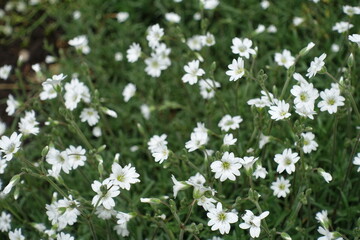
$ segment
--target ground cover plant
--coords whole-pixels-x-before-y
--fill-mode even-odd
[[[84,0],[73,1],[67,0],[11,0],[0,4],[0,111],[0,239],[213,239],[360,239],[360,122],[359,101],[360,7],[357,1],[306,0],[299,1],[213,0],[156,0],[152,1]]]

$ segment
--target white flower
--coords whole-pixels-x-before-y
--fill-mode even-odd
[[[6,136],[2,136],[0,140],[0,152],[4,153],[5,154],[4,158],[6,161],[10,161],[13,157],[14,154],[20,149],[21,141],[22,134],[19,134],[15,132],[14,131],[10,137],[10,138]]]
[[[62,199],[51,204],[50,205],[46,204],[46,213],[50,222],[54,225],[57,225],[59,231],[63,229],[68,225],[72,225],[77,222],[77,217],[80,215],[80,211],[77,209],[80,205],[78,201],[74,200],[73,199],[71,195],[69,195],[67,199]]]
[[[124,101],[127,102],[134,96],[136,91],[136,86],[132,83],[130,83],[126,85],[122,93],[123,97],[124,97]]]
[[[158,77],[161,75],[161,71],[166,69],[167,67],[167,65],[160,56],[156,55],[153,55],[149,58],[145,59],[145,62],[146,66],[145,70],[147,74],[153,77]]]
[[[318,171],[320,174],[328,184],[330,181],[332,181],[332,177],[331,174],[328,173],[323,170],[324,169],[319,168]]]
[[[248,105],[253,106],[255,105],[258,108],[263,108],[267,106],[270,107],[273,103],[274,98],[273,94],[269,93],[268,94],[264,91],[261,91],[262,97],[260,98],[251,99],[248,101],[247,102]],[[270,97],[271,99],[268,98]]]
[[[283,100],[276,102],[276,105],[271,106],[269,111],[268,111],[271,116],[271,119],[273,119],[276,121],[277,121],[288,118],[292,115],[289,113],[289,109],[290,105]]]
[[[84,166],[86,159],[87,159],[85,155],[86,151],[85,149],[84,149],[80,146],[75,147],[71,145],[66,149],[66,152],[68,156],[70,165],[72,169],[76,169],[80,166]]]
[[[0,136],[1,136],[5,133],[6,129],[6,124],[0,120]]]
[[[295,63],[295,58],[292,56],[290,51],[286,49],[284,49],[282,53],[275,53],[275,59],[276,63],[280,66],[284,66],[287,70],[288,69]]]
[[[57,236],[56,240],[74,240],[74,237],[69,234],[66,234],[62,232],[60,233],[58,233]]]
[[[177,195],[180,190],[183,190],[189,187],[189,185],[182,181],[177,181],[173,174],[171,177],[171,178],[173,182],[174,186],[173,187],[173,194],[175,199]]]
[[[150,151],[154,151],[158,148],[163,146],[164,144],[165,146],[169,143],[166,141],[167,135],[165,134],[160,135],[162,136],[154,135],[148,142],[148,148]]]
[[[13,231],[10,231],[8,236],[9,238],[9,240],[25,240],[25,238],[22,234],[22,229],[18,228]]]
[[[266,9],[270,6],[270,2],[266,0],[264,0],[260,2],[260,5],[262,9]]]
[[[129,17],[129,13],[127,12],[120,12],[116,14],[116,18],[119,23],[125,22]]]
[[[92,190],[98,194],[94,196],[92,200],[92,205],[95,207],[102,205],[106,209],[111,209],[116,206],[115,205],[115,201],[112,199],[120,194],[119,187],[120,186],[113,185],[113,182],[109,179],[105,179],[101,184],[99,181],[95,180],[91,185]]]
[[[315,139],[315,135],[314,134],[310,132],[305,132],[307,133],[302,133],[301,135],[303,139],[303,149],[304,153],[309,153],[316,150],[318,146],[317,142],[313,139]]]
[[[75,47],[75,49],[80,51],[84,54],[86,54],[90,53],[90,49],[88,45],[88,39],[86,35],[80,35],[68,41],[68,44],[71,46]]]
[[[219,230],[221,234],[227,234],[230,232],[230,228],[231,228],[230,224],[238,221],[238,217],[235,213],[223,211],[222,204],[218,202],[216,208],[211,208],[207,214],[207,217],[211,219],[209,221],[207,226],[211,226],[211,230],[214,231]]]
[[[240,224],[239,227],[242,229],[250,229],[250,236],[253,238],[258,238],[260,234],[261,230],[261,220],[265,218],[269,215],[269,211],[266,211],[262,213],[258,216],[254,215],[252,211],[248,210],[246,210],[246,212],[242,217],[242,218],[245,222]]]
[[[328,214],[327,210],[322,210],[324,211],[318,212],[317,211],[316,216],[315,218],[320,224],[326,228],[329,226],[330,222],[328,218]]]
[[[39,133],[39,129],[38,124],[40,123],[36,121],[35,115],[35,111],[31,110],[33,111],[26,111],[24,117],[20,119],[19,126],[19,130],[24,136],[29,135],[31,134],[36,135]]]
[[[225,134],[224,138],[223,139],[223,145],[229,146],[234,145],[235,145],[235,144],[237,140],[238,139],[234,138],[232,133],[228,134]]]
[[[82,122],[86,122],[90,125],[88,126],[93,126],[97,124],[100,118],[100,117],[97,111],[93,108],[84,108],[81,113],[80,116],[81,123]]]
[[[202,197],[201,195],[201,197],[197,199],[197,203],[198,205],[203,207],[205,211],[209,211],[210,209],[215,208],[214,202],[215,204],[216,202],[216,200],[212,198],[208,198],[203,195]]]
[[[228,68],[231,70],[226,71],[226,75],[230,76],[230,81],[237,81],[238,79],[243,77],[245,73],[244,64],[244,62],[242,58],[240,57],[236,60],[237,59],[233,59],[232,64],[228,65]]]
[[[255,56],[256,52],[255,50],[251,48],[252,44],[252,41],[249,39],[248,38],[242,39],[236,37],[232,39],[232,43],[233,45],[231,47],[232,51],[234,54],[238,54],[242,57],[249,59],[250,55],[250,54]]]
[[[4,174],[5,170],[7,167],[7,162],[6,160],[1,158],[1,155],[0,158],[0,174]],[[0,190],[1,188],[1,183],[0,185]],[[1,199],[1,195],[0,197]]]
[[[92,133],[95,137],[100,137],[102,134],[101,128],[97,126],[93,128]]]
[[[1,67],[0,70],[0,79],[7,80],[7,79],[9,76],[12,69],[12,66],[10,65],[5,65]]]
[[[167,161],[170,152],[166,145],[161,145],[152,151],[152,155],[154,158],[155,162],[159,162],[157,163],[162,164],[166,159]]]
[[[64,95],[65,103],[66,108],[72,111],[73,110],[75,109],[80,101],[85,101],[83,102],[89,103],[91,102],[91,98],[89,89],[84,83],[80,82],[78,78],[72,78],[71,82],[65,84],[65,89],[66,91]]]
[[[357,43],[360,48],[360,34],[351,34],[353,35],[349,35],[348,39],[352,42]]]
[[[141,114],[142,114],[144,118],[148,120],[150,117],[151,111],[150,107],[146,104],[142,104],[140,107]]]
[[[343,240],[343,238],[337,238],[335,237],[333,232],[331,232],[326,228],[321,227],[319,226],[317,230],[319,233],[323,235],[324,236],[322,236],[316,239],[321,240]]]
[[[289,181],[290,180],[285,180],[282,176],[278,178],[277,179],[276,181],[272,183],[271,188],[274,192],[274,196],[277,196],[278,198],[283,197],[285,198],[288,193],[290,193],[290,189],[289,189],[291,185]]]
[[[57,75],[53,75],[52,77],[47,79],[46,81],[42,83],[42,86],[49,85],[51,85],[53,87],[60,86],[62,81],[63,81],[67,76],[61,73],[62,74]]]
[[[201,0],[201,2],[204,6],[204,9],[211,10],[216,8],[220,2],[218,1],[220,0]]]
[[[15,99],[12,94],[9,94],[8,97],[7,102],[6,100],[7,106],[6,111],[9,116],[11,116],[15,113],[16,109],[20,106],[20,102]]]
[[[187,142],[186,142],[185,146],[188,150],[190,152],[194,151],[200,148],[206,144],[207,144],[208,140],[208,136],[207,132],[194,132],[192,133],[191,134],[191,139]]]
[[[266,144],[270,142],[270,138],[269,136],[265,136],[262,132],[260,135],[259,144],[259,149],[262,149]]]
[[[324,53],[319,57],[315,57],[313,61],[311,62],[310,66],[307,70],[307,72],[306,76],[310,78],[311,78],[317,74],[317,72],[318,72],[324,67],[325,63],[324,61],[327,55]]]
[[[62,169],[64,172],[68,174],[71,169],[71,164],[67,152],[65,151],[60,152],[60,151],[54,148],[50,148],[49,151],[46,156],[46,161],[50,164],[52,165],[52,169],[53,171],[58,172]]]
[[[11,228],[11,215],[6,213],[4,210],[1,214],[0,219],[0,231],[2,232],[6,232],[10,230]]]
[[[332,89],[326,89],[320,93],[320,96],[322,99],[323,100],[318,103],[318,107],[319,107],[321,111],[328,111],[329,114],[332,114],[337,112],[337,108],[340,106],[344,106],[344,104],[345,98],[340,95],[340,91],[339,90],[335,88],[330,88]]]
[[[235,130],[239,128],[240,127],[240,123],[244,120],[240,117],[242,116],[235,116],[233,117],[229,115],[225,115],[220,121],[218,125],[220,127],[222,131],[228,132],[230,129]]]
[[[76,20],[80,19],[81,17],[81,12],[77,10],[73,12],[73,19]],[[38,1],[40,0],[35,0]]]
[[[265,179],[265,178],[268,173],[266,169],[267,168],[262,167],[261,165],[257,165],[257,167],[255,171],[253,173],[253,177],[254,175],[257,180],[259,177],[263,179]]]
[[[114,60],[118,62],[123,60],[123,54],[120,52],[116,52],[114,55]]]
[[[234,176],[240,176],[240,172],[239,169],[243,166],[240,162],[240,158],[235,157],[233,153],[225,152],[222,157],[221,160],[214,161],[210,166],[211,167],[211,171],[215,173],[215,178],[220,180],[222,182],[228,179],[232,181],[235,181],[236,177]]]
[[[179,23],[181,19],[181,17],[177,14],[173,12],[170,12],[165,14],[165,19],[170,22],[175,23]]]
[[[354,25],[349,23],[350,22],[346,22],[342,21],[341,22],[337,22],[333,27],[332,29],[333,31],[337,31],[338,33],[342,33],[347,31],[351,29]]]
[[[203,45],[202,36],[198,35],[195,35],[193,36],[187,40],[187,44],[190,49],[194,51],[200,51],[202,49]]]
[[[215,89],[220,87],[221,86],[220,83],[210,79],[202,79],[199,81],[200,93],[204,99],[210,99],[214,97],[215,95]]]
[[[294,17],[293,20],[293,24],[294,26],[298,26],[302,23],[304,22],[304,18],[298,17]]]
[[[343,7],[343,12],[348,15],[351,16],[355,15],[359,15],[360,13],[360,7],[355,7],[347,5],[346,5],[344,6]]]
[[[215,45],[215,39],[214,35],[208,32],[205,34],[207,35],[201,36],[202,45],[205,46],[211,46]]]
[[[313,110],[314,108],[315,101],[318,97],[319,95],[318,90],[314,88],[312,83],[309,83],[304,80],[302,80],[300,84],[301,85],[294,85],[292,89],[290,90],[291,94],[295,97],[294,102],[295,105],[297,109],[306,108],[309,110]]]
[[[357,172],[360,172],[360,153],[358,153],[357,156],[354,157],[353,164],[359,166],[357,170]]]
[[[199,67],[200,62],[198,61],[200,60],[194,60],[190,62],[188,62],[188,64],[184,66],[184,71],[187,73],[182,77],[182,81],[185,83],[189,83],[191,85],[192,85],[198,82],[198,77],[204,75],[205,73],[205,71]]]
[[[298,153],[293,153],[291,149],[285,149],[282,154],[276,154],[274,160],[277,164],[278,163],[277,171],[278,173],[282,173],[285,169],[287,173],[290,174],[293,172],[295,172],[295,163],[299,161],[300,160],[300,156],[299,158]]]
[[[245,157],[239,159],[240,162],[244,168],[248,171],[250,169],[252,169],[253,164],[259,159],[252,156],[248,157],[245,156]]]
[[[123,189],[130,190],[130,185],[141,181],[137,178],[140,176],[136,171],[135,167],[132,167],[131,164],[126,165],[125,167],[121,167],[118,163],[114,162],[112,166],[112,172],[110,175],[110,179],[112,179],[114,184],[119,186],[119,187]]]
[[[112,218],[112,216],[114,216],[118,213],[113,209],[107,209],[105,208],[101,205],[97,207],[95,213],[100,219],[107,220]]]
[[[277,31],[277,29],[275,25],[270,25],[269,27],[268,25],[267,32],[272,33],[276,33]]]
[[[147,36],[146,37],[146,38],[148,41],[150,47],[154,49],[156,47],[159,45],[159,42],[162,37],[164,34],[164,29],[159,26],[159,24],[156,24],[150,27],[149,27]]]
[[[44,85],[43,86],[43,90],[40,94],[39,96],[41,100],[53,99],[57,97],[57,93],[54,87],[50,84],[46,84]]]
[[[137,43],[132,43],[132,44],[127,51],[127,57],[128,61],[132,63],[137,61],[141,55],[141,48],[139,44]]]

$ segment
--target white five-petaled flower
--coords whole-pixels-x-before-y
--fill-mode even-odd
[[[258,216],[254,215],[252,211],[250,210],[246,210],[246,212],[242,217],[242,218],[244,221],[244,223],[241,223],[239,226],[240,228],[245,229],[250,229],[250,234],[252,238],[257,238],[260,236],[261,228],[261,220],[265,218],[269,215],[269,211],[266,211],[262,213]]]
[[[207,214],[208,218],[210,218],[209,223],[208,221],[208,226],[211,226],[211,230],[214,231],[219,230],[221,234],[227,234],[230,232],[230,228],[231,228],[230,224],[238,221],[238,217],[235,213],[231,212],[227,212],[223,210],[222,203],[218,202],[216,208],[211,208]]]
[[[81,122],[87,122],[89,126],[94,126],[98,122],[100,117],[97,111],[93,108],[84,108],[81,113],[80,116]]]
[[[340,21],[342,22],[338,22],[333,26],[332,30],[335,31],[339,32],[337,33],[342,33],[347,31],[351,29],[354,25],[349,23],[350,22]]]
[[[214,161],[211,165],[211,171],[215,173],[215,177],[216,179],[220,179],[221,183],[227,179],[234,181],[235,181],[236,177],[236,176],[240,176],[240,172],[239,169],[243,166],[240,162],[240,158],[235,157],[233,153],[225,152],[222,157],[221,160]]]
[[[53,75],[52,77],[47,79],[46,81],[42,83],[43,86],[47,85],[51,85],[52,87],[59,86],[61,83],[67,76],[61,73],[62,74],[57,75]]]
[[[208,136],[207,132],[203,132],[197,131],[199,132],[192,132],[191,135],[191,139],[187,142],[186,142],[185,146],[188,150],[190,152],[194,151],[200,148],[206,144],[207,144],[208,140]]]
[[[256,51],[250,47],[253,45],[251,40],[247,38],[241,39],[236,37],[232,39],[232,43],[233,45],[231,47],[232,51],[234,54],[238,54],[242,57],[249,59],[250,55],[255,55],[256,53]]]
[[[240,117],[242,116],[235,116],[233,117],[227,114],[221,119],[218,125],[221,129],[223,131],[227,132],[231,129],[234,130],[239,128],[240,127],[240,123],[244,120]]]
[[[275,59],[276,63],[280,66],[284,66],[287,70],[288,69],[295,63],[295,58],[292,56],[290,51],[286,49],[284,49],[282,53],[275,53]]]
[[[198,82],[198,77],[204,75],[205,73],[205,71],[199,67],[200,62],[198,61],[200,60],[193,60],[183,67],[186,73],[182,78],[182,80],[184,83],[188,83],[191,85],[192,85]]]
[[[360,34],[351,34],[353,35],[349,35],[348,39],[352,42],[357,43],[360,48]]]
[[[228,134],[225,134],[224,138],[223,139],[223,145],[228,146],[235,145],[235,144],[237,140],[237,138],[234,138],[232,133]]]
[[[310,66],[307,70],[307,72],[306,76],[310,78],[311,78],[317,74],[317,72],[318,72],[324,67],[325,63],[324,61],[327,55],[324,53],[319,57],[315,57],[313,61],[311,62]]]
[[[354,157],[353,164],[358,166],[357,172],[360,172],[360,153],[358,153],[357,156]]]
[[[173,182],[174,186],[173,187],[173,191],[174,197],[175,199],[179,191],[185,189],[189,187],[189,185],[182,181],[178,181],[172,174],[171,178]]]
[[[1,214],[0,219],[0,231],[2,232],[6,232],[10,230],[11,228],[11,215],[7,213],[4,210]]]
[[[266,169],[267,168],[262,167],[261,165],[257,165],[257,166],[254,172],[253,173],[253,177],[254,175],[257,180],[259,177],[263,179],[265,179],[265,178],[268,173]]]
[[[278,198],[283,197],[285,198],[286,197],[289,192],[290,194],[290,189],[289,189],[291,185],[289,180],[284,179],[284,177],[280,176],[276,181],[272,183],[271,188],[274,192],[274,195],[278,197]]]
[[[124,98],[124,101],[127,102],[135,95],[136,91],[136,85],[132,83],[128,83],[130,84],[127,84],[123,90],[122,94]]]
[[[311,132],[305,132],[307,133],[302,133],[301,135],[303,139],[303,149],[304,153],[309,153],[316,150],[318,146],[317,142],[313,139],[315,139],[315,135]]]
[[[21,141],[22,134],[19,134],[15,132],[10,136],[10,138],[6,136],[2,136],[0,140],[0,152],[5,153],[4,158],[6,161],[10,161],[13,157],[14,154],[20,149]]]
[[[276,154],[274,160],[277,164],[278,162],[277,172],[280,173],[281,173],[285,170],[288,174],[291,174],[293,172],[295,172],[295,163],[299,161],[300,160],[300,156],[299,158],[298,153],[293,153],[291,149],[285,149],[282,154]]]
[[[232,63],[229,65],[228,66],[229,70],[227,72],[226,70],[226,75],[230,76],[230,81],[237,81],[238,79],[243,77],[245,73],[244,64],[244,62],[242,58],[240,57],[236,60],[237,59],[233,59]]]
[[[329,115],[330,114],[336,113],[339,106],[344,106],[345,97],[344,99],[344,97],[340,95],[340,90],[334,87],[330,89],[326,89],[320,93],[320,96],[322,99],[323,100],[318,103],[318,107],[319,107],[321,111],[328,111]]]
[[[271,106],[269,111],[268,111],[271,116],[271,119],[273,119],[276,121],[277,121],[288,118],[292,115],[289,112],[290,105],[283,100],[280,101],[276,101],[276,105]]]
[[[126,165],[125,167],[121,167],[118,163],[114,162],[112,166],[112,172],[110,175],[110,179],[113,180],[114,185],[118,185],[119,187],[123,189],[130,190],[131,185],[141,181],[137,178],[140,176],[136,171],[135,167],[132,167],[131,164]]]
[[[120,194],[119,187],[119,186],[113,184],[113,180],[112,182],[110,178],[106,179],[101,183],[99,181],[95,180],[91,185],[93,191],[97,193],[98,194],[94,196],[92,200],[92,205],[95,207],[99,207],[97,206],[103,205],[103,207],[107,209],[111,209],[116,206],[115,205],[115,201],[112,199]]]
[[[12,94],[9,94],[8,97],[7,102],[6,100],[7,106],[6,111],[9,116],[15,115],[14,114],[16,110],[20,105],[20,102],[15,99]]]
[[[22,229],[20,228],[16,228],[18,229],[14,229],[14,231],[10,231],[8,235],[9,239],[10,240],[25,240],[25,238],[22,234]]]
[[[141,55],[141,48],[139,44],[137,43],[132,43],[132,44],[127,51],[127,58],[130,63],[136,62],[139,58]]]
[[[9,76],[12,69],[12,66],[10,65],[5,65],[1,67],[0,70],[0,79],[7,80],[7,79]]]

